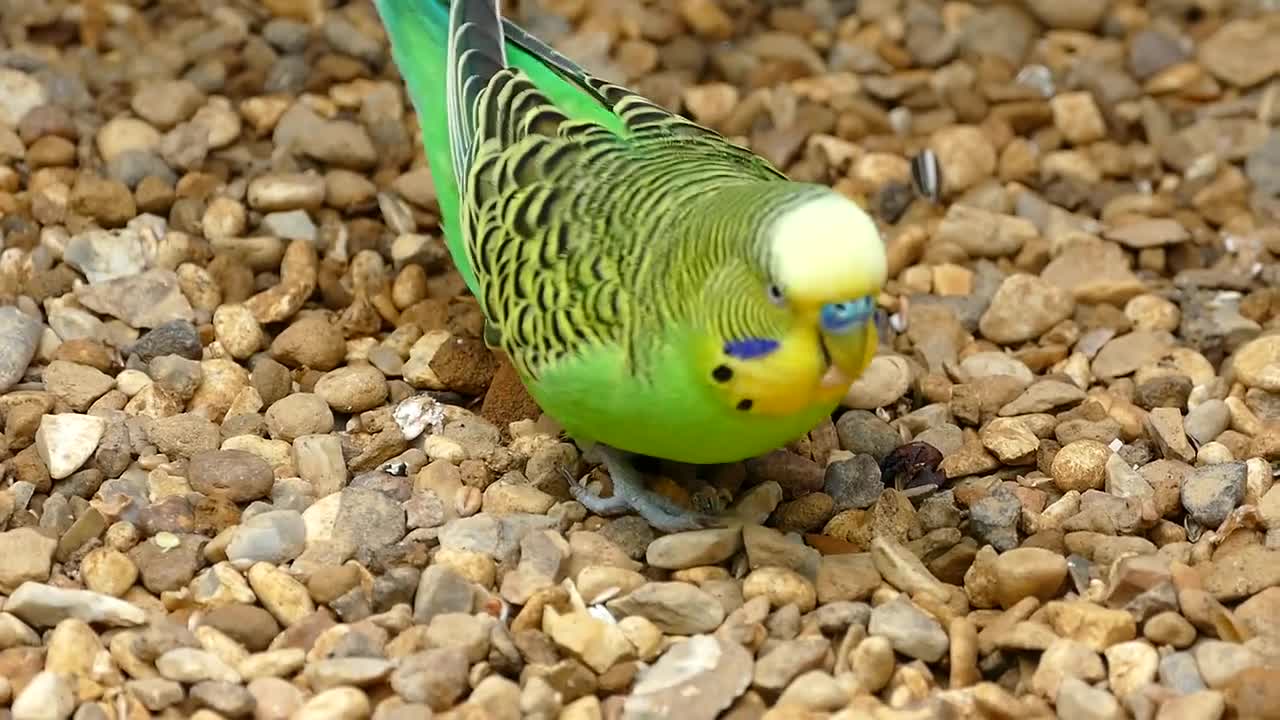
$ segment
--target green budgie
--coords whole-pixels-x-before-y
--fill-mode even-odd
[[[790,181],[764,159],[693,122],[589,73],[503,17],[493,0],[375,0],[419,120],[450,254],[486,317],[485,342],[506,353],[531,395],[579,444],[598,447],[612,478],[613,495],[603,498],[573,480],[572,495],[599,516],[635,511],[655,528],[668,532],[721,525],[716,515],[694,512],[645,487],[634,454],[696,464],[735,462],[773,450],[803,435],[832,413],[876,351],[875,299],[887,277],[884,244],[873,221],[856,203],[824,186]]]

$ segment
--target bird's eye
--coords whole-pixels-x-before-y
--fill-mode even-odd
[[[782,288],[776,284],[770,284],[767,288],[767,295],[771,303],[781,306],[785,300]]]
[[[874,301],[870,296],[843,302],[826,304],[821,310],[820,319],[823,331],[835,334],[843,334],[862,326],[871,318],[874,311]]]

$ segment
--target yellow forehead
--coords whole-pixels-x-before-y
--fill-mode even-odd
[[[878,293],[887,278],[887,263],[884,242],[872,218],[855,203],[833,192],[818,196],[784,212],[774,221],[770,230],[773,268],[776,280],[790,299],[801,302],[818,303],[839,301]]]

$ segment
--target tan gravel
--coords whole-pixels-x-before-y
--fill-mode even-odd
[[[826,183],[864,204],[883,225],[892,276],[879,301],[891,331],[838,414],[786,448],[724,468],[656,467],[652,486],[689,505],[729,505],[730,527],[662,536],[636,517],[594,518],[571,498],[564,474],[604,476],[523,391],[510,366],[482,343],[482,316],[448,260],[418,128],[371,2],[125,3],[14,0],[0,12],[0,716],[21,720],[121,718],[489,719],[888,720],[1023,718],[1185,720],[1280,718],[1280,345],[1280,15],[1269,2],[1247,1],[937,3],[912,1],[568,0],[507,4],[518,21],[589,68],[750,146],[797,179]],[[928,148],[940,161],[940,202],[912,193],[909,158]]]

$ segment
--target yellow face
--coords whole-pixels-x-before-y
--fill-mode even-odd
[[[785,213],[769,228],[773,259],[767,273],[772,281],[766,290],[769,301],[784,315],[786,331],[771,351],[753,359],[726,361],[723,386],[740,410],[767,415],[786,415],[841,398],[866,368],[877,349],[878,335],[874,321],[875,301],[885,280],[887,264],[883,242],[873,221],[855,203],[835,193],[822,195]]]

